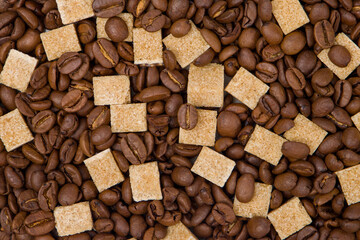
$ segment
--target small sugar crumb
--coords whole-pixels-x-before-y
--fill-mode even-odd
[[[215,151],[207,147],[203,147],[194,164],[191,171],[213,183],[219,186],[219,187],[223,187],[230,175],[235,165],[234,161]]]

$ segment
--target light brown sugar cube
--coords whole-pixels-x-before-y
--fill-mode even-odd
[[[310,151],[310,155],[312,155],[316,150],[323,140],[327,134],[327,131],[324,130],[319,126],[301,114],[298,114],[294,121],[295,126],[289,130],[284,133],[284,136],[287,140],[292,141],[300,142],[305,144],[309,147]]]
[[[285,35],[299,28],[309,22],[309,19],[306,13],[300,3],[299,0],[273,0],[272,3],[272,11],[274,16]]]
[[[215,151],[207,147],[203,147],[194,164],[191,171],[213,183],[219,186],[219,187],[223,187],[230,175],[235,165],[234,161]]]
[[[351,117],[352,120],[354,124],[360,132],[360,112],[356,114]]]
[[[109,188],[119,183],[124,181],[124,177],[117,164],[109,148],[85,160],[84,162],[90,174],[93,181],[99,192]]]
[[[81,51],[81,46],[80,46],[78,38],[74,24],[73,24],[42,33],[40,35],[48,60],[51,61],[58,58],[63,54],[67,52],[77,52]]]
[[[33,137],[30,131],[18,109],[16,109],[0,117],[0,138],[4,145],[7,151],[9,152],[33,140]]]
[[[39,61],[35,58],[14,49],[11,49],[6,59],[3,69],[0,74],[0,83],[12,88],[16,89],[22,92],[26,90],[30,81],[32,74],[34,71],[38,62]]]
[[[360,164],[336,172],[336,174],[339,180],[341,187],[343,193],[348,204],[349,205],[359,202],[360,202]]]
[[[93,0],[56,0],[57,6],[60,13],[61,18],[64,25],[71,23],[77,22],[84,19],[94,16],[94,12],[92,6]]]
[[[267,217],[269,207],[271,198],[272,185],[269,185],[261,183],[255,183],[255,186],[254,195],[250,202],[246,203],[239,202],[237,198],[235,197],[234,196],[234,201],[233,208],[236,215],[242,217],[251,218],[255,216]]]
[[[126,23],[128,30],[129,34],[127,38],[123,41],[128,42],[132,42],[133,38],[133,24],[134,18],[132,14],[130,13],[122,13],[116,16],[120,17]],[[110,18],[103,18],[97,17],[96,20],[97,38],[105,38],[109,40],[110,40],[105,30],[105,25],[107,21]]]
[[[134,28],[133,31],[134,58],[134,63],[144,65],[163,65],[162,47],[163,49],[162,42],[162,37],[161,30],[154,32],[148,32],[142,28]]]
[[[318,58],[337,76],[341,79],[345,79],[359,66],[360,62],[360,48],[347,36],[343,33],[340,33],[336,36],[335,41],[335,45],[340,45],[346,48],[349,52],[351,56],[351,60],[347,66],[343,68],[338,66],[333,63],[332,62],[328,56],[328,51],[329,53],[330,49],[325,49],[321,51],[318,55]]]
[[[130,103],[130,97],[131,99],[130,90],[130,81],[128,76],[124,75],[116,75],[114,76],[109,76],[93,77],[93,81],[94,101],[95,105],[104,105],[121,104]]]
[[[89,202],[81,202],[72,205],[66,206],[60,206],[55,208],[54,213],[56,228],[59,236],[65,236],[72,235],[83,232],[87,231],[92,230],[93,224],[91,212]]]
[[[129,168],[130,183],[132,192],[133,199],[137,202],[141,201],[154,200],[162,200],[162,195],[160,183],[160,176],[158,167],[158,163],[154,161],[154,162],[147,163],[138,165],[131,165]]]
[[[290,200],[278,208],[269,213],[268,217],[270,221],[279,235],[281,239],[284,239],[300,230],[311,223],[312,221],[310,217],[306,211],[299,198],[295,197]]]
[[[246,105],[253,110],[257,105],[260,98],[268,91],[269,87],[268,85],[264,83],[259,79],[248,71],[245,68],[241,67],[226,87],[225,90],[226,91]]]
[[[273,165],[277,165],[282,155],[281,149],[283,144],[287,140],[280,136],[258,125],[257,124],[254,130],[250,137],[250,138],[245,147],[245,151],[254,155],[268,162]]]
[[[111,121],[111,126],[112,132],[116,133],[129,132],[142,132],[147,131],[146,108],[146,103],[134,103],[136,104],[110,105]]]
[[[167,234],[163,240],[197,240],[197,239],[189,229],[180,221],[180,222],[167,228]]]
[[[192,64],[190,66],[188,79],[187,96],[188,103],[192,104],[199,107],[222,107],[224,98],[224,65],[220,64],[211,63],[207,65],[202,67],[198,67]]]
[[[198,121],[195,127],[190,130],[186,130],[180,127],[179,134],[179,143],[196,145],[213,146],[215,145],[216,130],[217,116],[217,112],[215,111],[197,109],[198,117]]]
[[[194,23],[190,21],[191,27],[190,31],[184,36],[179,38],[175,37],[171,34],[164,38],[163,41],[167,49],[171,50],[174,54],[178,62],[182,68],[186,67],[202,54],[210,47],[202,36],[200,32],[194,24]]]

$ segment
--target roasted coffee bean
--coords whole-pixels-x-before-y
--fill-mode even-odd
[[[304,47],[306,43],[306,39],[304,34],[302,32],[298,31],[295,31],[291,33],[287,35],[286,35],[281,43],[281,48],[283,52],[287,55],[295,55],[299,53]]]
[[[182,104],[179,108],[177,115],[178,121],[181,128],[188,130],[194,129],[198,121],[198,116],[196,108],[192,105],[188,104]]]
[[[137,164],[144,163],[147,157],[147,153],[146,148],[143,142],[139,136],[133,133],[130,133],[121,139],[121,148],[124,155],[128,161],[132,163],[133,164]]]
[[[187,0],[170,0],[168,3],[167,12],[166,12],[167,14],[173,22],[174,22],[179,19],[185,17],[189,7],[189,1]]]
[[[310,151],[309,147],[306,144],[298,142],[289,141],[283,143],[281,150],[284,155],[285,156],[290,159],[295,159],[295,160],[307,158],[306,157],[309,155]]]
[[[103,38],[99,38],[93,45],[93,51],[95,59],[104,67],[107,68],[112,68],[116,66],[118,64],[119,60],[119,56],[116,49],[112,43],[108,40]]]
[[[326,20],[322,20],[322,21],[317,22],[314,27],[314,37],[316,42],[321,48],[326,49],[332,47],[334,44],[335,39],[335,35],[334,30],[330,22]]]
[[[125,6],[125,0],[96,0],[92,3],[92,7],[96,16],[98,17],[107,18],[113,17],[119,14],[124,10]]]
[[[246,173],[247,174],[243,174],[237,181],[236,186],[236,190],[235,195],[236,193],[236,198],[241,202],[247,203],[248,202],[253,198],[255,189],[255,180],[252,174]]]
[[[247,224],[247,226],[248,232],[251,237],[257,238],[261,238],[268,234],[270,230],[270,221],[267,219],[263,217],[252,217]]]
[[[348,50],[344,47],[340,45],[333,45],[328,53],[328,56],[332,63],[333,63],[339,67],[341,67],[343,68],[347,66],[351,60],[351,56]]]
[[[110,17],[106,22],[105,27],[105,31],[108,36],[112,41],[116,42],[120,42],[125,40],[128,36],[129,35],[128,28],[124,20],[119,17]]]
[[[150,102],[154,101],[163,100],[171,96],[170,92],[171,91],[167,88],[163,86],[151,86],[153,87],[149,87],[142,90],[139,95],[139,99],[143,102]]]
[[[166,22],[166,17],[162,13],[160,10],[155,9],[149,11],[143,15],[141,20],[141,24],[144,29],[149,32],[155,32],[163,28]]]
[[[293,172],[286,172],[276,176],[274,180],[274,184],[275,188],[281,191],[289,191],[293,189],[296,185],[298,178]]]
[[[164,69],[160,74],[160,78],[163,84],[169,89],[173,92],[178,92],[183,91],[186,87],[187,82],[185,78],[179,71],[175,70],[170,70]]]
[[[229,111],[224,111],[219,114],[217,121],[217,130],[220,135],[224,137],[229,137],[233,138],[237,136],[241,128],[241,121],[239,117],[234,113]]]
[[[30,214],[25,218],[24,223],[25,228],[26,232],[32,236],[38,236],[46,234],[50,232],[54,229],[55,225],[54,215],[50,212],[48,212],[41,210],[40,211],[34,212]]]
[[[88,99],[87,99],[86,95],[83,91],[76,89],[74,90],[69,92],[65,95],[63,97],[61,101],[61,105],[64,110],[70,113],[77,112],[82,109],[85,105]]]
[[[39,191],[38,195],[38,199],[39,205],[42,210],[47,211],[54,210],[57,204],[58,185],[56,181],[52,180],[50,180],[42,185]]]

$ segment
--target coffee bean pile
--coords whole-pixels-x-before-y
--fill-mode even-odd
[[[360,239],[360,203],[350,204],[335,172],[360,164],[360,133],[351,118],[360,111],[360,63],[350,49],[337,41],[338,34],[343,34],[360,47],[360,0],[299,0],[310,21],[296,30],[286,34],[274,16],[272,1],[265,0],[93,0],[92,7],[95,16],[75,22],[75,29],[83,51],[65,52],[53,61],[49,61],[39,34],[64,26],[55,0],[0,0],[0,73],[12,49],[36,58],[38,62],[26,90],[22,92],[0,83],[0,117],[18,109],[35,139],[9,152],[0,139],[0,240],[48,240],[52,239],[81,240],[165,239],[169,234],[168,228],[181,222],[199,239],[242,239],[281,240],[276,228],[266,216],[241,217],[233,211],[234,200],[248,204],[256,194],[256,183],[263,183],[272,186],[269,212],[276,210],[296,196],[312,221],[296,230],[288,239],[296,240]],[[226,79],[232,79],[240,68],[244,68],[270,87],[261,97],[254,108],[250,108],[225,92],[222,108],[197,107],[187,102],[189,68],[181,68],[174,53],[163,45],[163,64],[134,64],[134,45],[126,40],[131,32],[123,19],[117,16],[121,13],[132,13],[134,28],[142,28],[149,32],[161,31],[163,39],[170,34],[177,38],[187,36],[194,23],[210,47],[191,63],[198,68],[212,63],[223,64]],[[131,103],[147,103],[146,112],[147,132],[113,133],[111,125],[110,106],[94,104],[93,76],[125,75],[130,77]],[[217,111],[216,142],[212,149],[236,163],[223,188],[190,171],[203,146],[179,143],[179,129],[193,130],[200,121],[199,109]],[[315,149],[301,141],[285,141],[281,147],[281,158],[278,164],[272,164],[244,150],[257,124],[286,139],[286,132],[296,127],[296,118],[300,113],[328,133]],[[155,161],[159,167],[162,199],[135,202],[130,184],[129,167]],[[88,201],[91,208],[93,230],[61,237],[55,227],[54,209],[60,206],[68,206]],[[83,161],[109,148],[125,180],[100,193]],[[97,38],[97,20],[101,18],[108,18],[104,28],[108,38]],[[355,61],[356,66],[349,76],[341,79],[333,68],[343,70]],[[316,56],[326,50],[331,67]],[[352,183],[354,194],[360,194],[359,179]],[[310,142],[318,133],[307,135]],[[176,239],[185,239],[180,234]]]

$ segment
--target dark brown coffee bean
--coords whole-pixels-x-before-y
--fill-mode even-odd
[[[163,28],[165,24],[166,20],[166,17],[162,13],[160,10],[154,9],[155,10],[151,10],[144,14],[141,20],[141,24],[144,29],[149,32],[155,32]]]
[[[334,30],[330,22],[326,20],[322,20],[322,21],[317,22],[314,27],[314,37],[316,42],[321,48],[326,49],[332,47],[334,44],[335,39],[335,35]]]
[[[191,130],[191,129],[195,128],[196,125],[198,120],[198,116],[196,108],[193,105],[189,104],[184,104],[180,106],[177,115],[177,117],[180,127],[187,130]]]
[[[187,81],[185,78],[179,71],[175,70],[170,70],[164,69],[160,74],[160,78],[162,82],[167,88],[176,93],[182,91],[186,88]]]
[[[170,92],[171,91],[167,88],[163,86],[151,86],[153,87],[149,87],[142,90],[139,95],[139,99],[143,102],[150,102],[154,101],[163,100],[171,96]]]
[[[290,68],[286,70],[286,79],[289,85],[295,90],[301,90],[305,88],[306,82],[304,75],[296,68]]]
[[[111,17],[106,21],[105,28],[106,33],[110,39],[114,42],[120,42],[125,40],[128,36],[129,35],[128,28],[124,20],[119,17]]]
[[[61,102],[62,108],[66,111],[71,113],[76,112],[83,108],[85,105],[87,101],[87,99],[86,94],[82,91],[77,89],[67,93],[62,99]]]
[[[237,136],[241,128],[241,123],[240,119],[235,113],[228,111],[224,111],[219,114],[217,121],[217,130],[220,135],[224,137],[229,137],[233,138]]]
[[[280,27],[276,24],[272,22],[266,22],[261,28],[261,33],[267,42],[272,45],[276,45],[281,43],[283,39],[283,33]]]
[[[79,200],[79,189],[77,185],[71,183],[67,183],[69,184],[66,184],[59,189],[58,196],[58,202],[63,206],[71,205],[75,203]]]
[[[233,223],[236,219],[235,213],[234,212],[231,206],[230,206],[225,203],[216,203],[213,207],[211,212],[216,222],[220,224],[221,225],[225,225]]]
[[[119,56],[116,49],[112,43],[108,40],[103,38],[99,38],[93,45],[93,51],[95,59],[104,67],[107,68],[112,68],[116,66],[118,64],[119,60]]]
[[[189,1],[187,0],[170,0],[168,3],[167,12],[166,12],[167,14],[173,22],[181,18],[185,18],[187,12],[189,7]]]
[[[332,174],[327,173],[323,173],[317,177],[314,182],[314,187],[318,192],[322,194],[329,193],[335,187],[336,181],[336,177]]]
[[[191,172],[188,168],[184,167],[175,167],[172,172],[171,175],[172,180],[178,185],[186,187],[186,186],[190,186],[194,180],[194,178]]]
[[[305,35],[301,32],[299,31],[295,31],[285,36],[281,44],[281,48],[283,52],[287,55],[295,55],[297,54],[305,47],[306,41]]]
[[[348,50],[344,47],[340,45],[333,45],[328,53],[328,56],[332,63],[333,63],[339,67],[343,68],[347,66],[351,60],[351,56]]]
[[[55,222],[53,214],[50,212],[48,212],[41,210],[40,211],[34,212],[27,216],[25,219],[24,223],[26,232],[32,236],[38,236],[46,234],[52,231],[55,227]]]
[[[241,202],[247,203],[248,202],[253,198],[255,187],[255,180],[252,174],[246,173],[247,174],[243,174],[237,181],[236,186],[236,190],[235,195],[236,193],[236,198]]]
[[[42,185],[39,191],[38,196],[38,200],[40,208],[45,211],[49,211],[54,210],[57,204],[58,185],[56,181],[50,180]]]
[[[95,14],[97,17],[108,18],[113,17],[119,14],[124,10],[125,6],[125,0],[95,0],[92,4],[93,9]]]
[[[296,185],[298,178],[293,172],[285,172],[275,177],[274,184],[275,188],[281,191],[289,191],[293,189]]]
[[[124,155],[132,164],[137,164],[144,163],[147,157],[147,151],[145,146],[143,142],[139,136],[133,133],[130,133],[121,139],[121,148]]]
[[[256,217],[251,218],[247,224],[247,226],[248,232],[251,237],[257,238],[261,238],[268,234],[270,231],[270,221],[267,219],[263,217],[259,217],[255,216]]]

